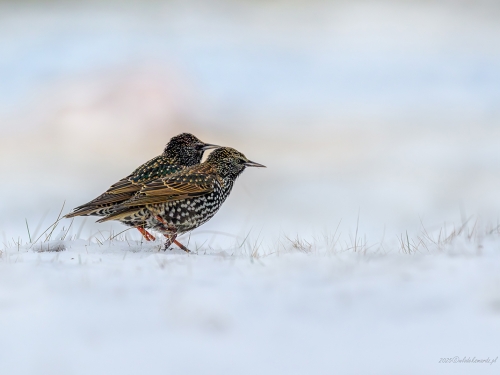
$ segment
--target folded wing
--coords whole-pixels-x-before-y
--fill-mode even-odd
[[[130,215],[148,205],[162,204],[174,201],[207,194],[213,191],[215,182],[217,178],[215,173],[209,165],[200,164],[186,169],[175,174],[164,178],[154,180],[144,185],[140,191],[136,193],[133,197],[117,206],[113,213],[112,213],[97,222],[119,219]]]

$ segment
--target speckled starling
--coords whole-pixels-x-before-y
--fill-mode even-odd
[[[190,133],[183,133],[172,138],[166,146],[162,154],[150,160],[139,167],[128,176],[115,183],[105,192],[91,201],[75,208],[72,213],[65,216],[67,218],[78,216],[105,216],[113,213],[117,206],[133,197],[145,184],[158,178],[164,177],[180,171],[185,168],[196,165],[200,163],[205,150],[220,147],[215,145],[204,143]],[[151,240],[155,238],[143,228],[144,227],[136,227],[147,240]]]
[[[118,220],[125,224],[159,231],[167,237],[166,249],[174,242],[185,251],[190,251],[175,240],[177,236],[192,230],[203,224],[213,217],[228,196],[237,177],[248,167],[264,167],[263,165],[250,161],[241,153],[232,148],[224,147],[212,152],[204,163],[187,168],[175,174],[149,182],[132,198],[116,207],[114,212],[98,221]]]

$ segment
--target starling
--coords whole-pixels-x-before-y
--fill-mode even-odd
[[[150,160],[139,167],[128,176],[115,183],[105,192],[91,201],[75,208],[72,213],[65,216],[67,218],[78,216],[104,216],[112,214],[117,206],[133,197],[136,193],[140,191],[143,185],[158,178],[164,177],[175,173],[187,167],[193,166],[200,163],[205,150],[220,147],[216,145],[204,143],[190,133],[183,133],[172,138],[166,146],[162,154]],[[154,237],[141,226],[136,227],[147,240],[154,240]]]
[[[175,174],[146,183],[140,191],[132,198],[122,203],[115,208],[114,212],[97,221],[104,222],[110,220],[118,220],[127,225],[155,230],[161,232],[167,239],[165,249],[174,243],[189,253],[189,250],[176,240],[177,236],[192,230],[203,224],[213,217],[230,193],[236,178],[248,167],[265,167],[262,165],[248,160],[243,154],[234,149],[227,147],[222,147],[212,152],[204,163],[186,168]]]

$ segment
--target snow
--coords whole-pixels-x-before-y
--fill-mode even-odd
[[[283,242],[282,249],[272,253],[262,248],[251,253],[247,247],[219,250],[202,250],[195,254],[187,254],[179,250],[159,251],[160,242],[146,243],[121,238],[109,241],[59,240],[4,248],[0,260],[0,374],[226,374],[333,374],[497,374],[499,364],[458,363],[438,364],[440,358],[497,358],[500,345],[500,240],[497,234],[470,237],[464,233],[435,245],[429,241],[409,254],[390,246],[386,249],[344,249],[319,243],[307,248]]]

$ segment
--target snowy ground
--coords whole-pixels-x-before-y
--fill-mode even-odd
[[[249,241],[224,251],[199,248],[197,254],[186,254],[178,250],[161,252],[158,243],[142,243],[120,236],[111,240],[54,240],[30,244],[12,244],[1,251],[0,266],[0,374],[366,374],[495,374],[500,363],[438,363],[441,358],[495,359],[500,353],[500,240],[497,230],[481,231],[471,226],[449,233],[422,233],[419,238],[403,238],[401,243],[368,249],[362,245],[351,248],[342,247],[333,237],[314,244],[283,238],[272,254]]]

